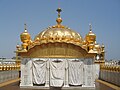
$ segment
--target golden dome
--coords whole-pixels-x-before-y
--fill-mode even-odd
[[[26,25],[25,23],[25,31],[22,33],[21,33],[20,37],[22,42],[24,43],[28,43],[29,42],[31,37],[30,38],[30,34],[27,32]]]
[[[80,35],[69,28],[62,25],[61,26],[62,18],[60,16],[60,12],[62,11],[61,8],[59,8],[56,10],[58,13],[58,18],[56,19],[57,25],[50,27],[40,33],[35,37],[34,41],[38,41],[38,37],[39,38],[39,42],[40,44],[42,43],[46,43],[53,42],[51,43],[57,42],[61,42],[70,43],[78,45],[81,45],[82,43],[82,37]]]
[[[103,43],[101,47],[104,48],[105,48],[104,44]]]
[[[46,43],[53,42],[51,43],[56,42],[63,42],[75,44],[79,45],[82,44],[82,37],[77,33],[70,29],[65,27],[66,28],[50,28],[49,26],[49,28],[43,31],[36,36],[34,40],[35,41],[39,38],[40,43]]]
[[[95,44],[95,46],[94,46],[96,50],[100,50],[100,45],[99,44]]]
[[[94,51],[99,54],[100,52],[101,54],[101,49],[100,45],[96,43],[94,46]]]
[[[96,36],[92,31],[92,25],[90,23],[90,30],[88,34],[86,36],[86,41],[89,43],[94,43],[96,40]]]

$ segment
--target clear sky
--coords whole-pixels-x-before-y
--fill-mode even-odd
[[[88,33],[89,29],[89,23],[92,23],[93,32],[97,35],[97,43],[101,44],[104,43],[106,52],[106,59],[120,59],[120,0],[0,0],[0,57],[5,57],[10,58],[16,55],[15,54],[14,52],[16,48],[17,43],[21,44],[21,42],[19,36],[24,30],[24,23],[28,24],[27,25],[28,31],[31,35],[32,39],[40,32],[49,26],[55,25],[56,23],[57,14],[56,9],[61,6],[62,10],[61,16],[63,20],[62,24],[67,26],[79,33],[83,38]]]

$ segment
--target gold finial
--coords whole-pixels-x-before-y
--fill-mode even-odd
[[[91,23],[89,24],[90,30],[91,32],[92,30],[92,24]]]
[[[102,48],[104,48],[105,47],[103,43],[102,44]]]
[[[27,32],[27,26],[25,22],[24,26],[24,30],[26,31],[23,32]]]
[[[59,8],[56,10],[58,13],[58,18],[56,19],[57,25],[51,27],[54,28],[65,28],[65,26],[61,25],[62,19],[60,16],[60,12],[62,11],[61,8]]]
[[[60,12],[62,11],[61,8],[59,8],[56,10],[58,13],[58,18],[56,20],[57,24],[60,25],[62,21],[61,17],[60,16]]]
[[[59,8],[56,10],[58,13],[58,18],[60,18],[60,12],[62,12],[61,8]]]

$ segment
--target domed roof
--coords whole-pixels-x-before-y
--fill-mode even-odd
[[[55,28],[51,27],[51,29],[49,26],[49,28],[43,31],[36,36],[34,40],[35,40],[35,41],[39,39],[40,43],[56,42],[62,42],[71,43],[79,45],[82,43],[82,38],[79,34],[72,30],[66,27],[62,28]]]
[[[63,11],[59,8],[57,9],[58,13],[58,18],[56,20],[57,24],[53,26],[49,27],[41,32],[32,40],[30,34],[27,32],[26,25],[25,23],[25,29],[23,33],[21,33],[20,37],[22,42],[21,46],[18,45],[16,46],[17,50],[16,52],[19,52],[19,55],[22,56],[26,55],[29,56],[31,55],[31,57],[62,57],[82,57],[87,54],[92,53],[100,53],[97,51],[104,53],[104,46],[100,47],[100,45],[96,44],[96,36],[92,31],[92,27],[90,24],[90,30],[88,34],[86,35],[84,41],[82,38],[80,34],[69,28],[61,24],[62,22],[62,18],[60,16],[60,12]],[[24,53],[25,51],[25,55]],[[33,55],[32,53],[33,51]]]
[[[61,26],[62,18],[60,16],[60,12],[62,11],[59,7],[57,10],[58,14],[58,18],[56,19],[57,25],[50,27],[48,27],[48,28],[37,35],[34,40],[35,41],[39,42],[40,44],[45,43],[47,43],[52,42],[52,43],[56,42],[60,42],[71,43],[77,45],[81,45],[82,43],[82,37],[77,33],[69,28],[62,25]]]

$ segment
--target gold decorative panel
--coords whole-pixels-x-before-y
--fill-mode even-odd
[[[19,56],[33,58],[42,58],[40,57],[49,58],[84,58],[86,55],[87,53],[88,52],[79,46],[73,45],[75,44],[60,43],[48,43],[46,44],[36,45],[36,46],[32,48],[27,52],[19,52]]]

